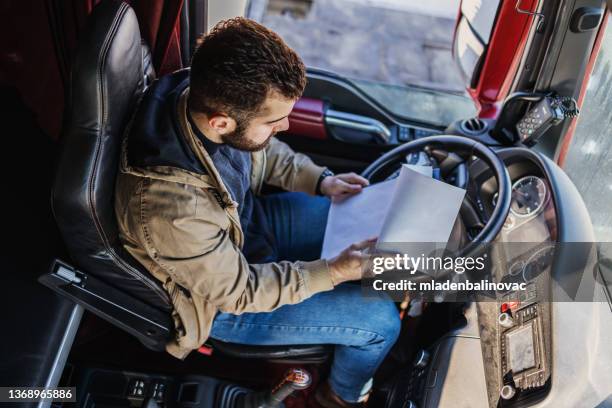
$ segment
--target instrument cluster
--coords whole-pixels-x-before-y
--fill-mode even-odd
[[[514,182],[512,189],[512,198],[510,211],[504,225],[504,229],[509,230],[514,229],[537,216],[541,213],[550,196],[547,185],[539,176],[529,175],[521,178]],[[498,195],[496,192],[491,201],[491,205],[495,208]]]

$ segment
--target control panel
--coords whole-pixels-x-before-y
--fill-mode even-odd
[[[401,126],[391,126],[392,140],[397,140],[397,143],[404,143],[416,139],[424,137],[439,134],[441,132],[430,129],[420,128],[409,126],[399,125]]]
[[[520,406],[524,398],[544,389],[550,377],[550,305],[549,301],[550,269],[554,255],[554,246],[546,242],[534,246],[505,243],[506,255],[511,261],[505,275],[499,281],[521,282],[525,284],[524,290],[507,292],[498,298],[497,307],[497,318],[490,322],[497,325],[497,337],[499,361],[497,387],[500,403],[504,406]]]
[[[163,403],[165,396],[165,391],[168,384],[168,380],[163,378],[140,378],[136,377],[134,378],[130,378],[127,390],[126,397],[131,400],[136,400],[136,402],[147,398],[151,398],[159,403]]]
[[[550,375],[546,344],[546,330],[544,326],[542,316],[545,312],[546,303],[513,301],[501,303],[500,312],[498,317],[499,333],[500,371],[501,378],[500,399],[509,402],[533,390],[544,387]]]
[[[92,408],[102,406],[130,407],[135,408],[146,407],[173,408],[198,407],[202,408],[228,406],[215,402],[222,396],[224,389],[229,386],[238,389],[231,384],[206,376],[191,376],[173,377],[157,374],[123,371],[93,367],[77,368],[73,375],[77,391],[77,400],[83,408]],[[247,391],[241,389],[242,394]],[[234,389],[234,394],[238,393]]]

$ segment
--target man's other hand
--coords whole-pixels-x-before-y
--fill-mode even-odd
[[[353,244],[344,250],[337,256],[331,259],[329,262],[331,277],[334,286],[346,281],[359,280],[362,276],[363,263],[366,262],[368,256],[364,251],[365,249],[370,247],[376,242],[376,238],[373,238]]]
[[[320,190],[322,194],[331,198],[348,194],[354,194],[360,192],[364,186],[369,185],[369,181],[363,177],[351,172],[352,173],[344,173],[326,177],[321,181]]]

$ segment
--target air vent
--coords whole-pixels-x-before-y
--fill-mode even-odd
[[[461,122],[461,130],[465,132],[466,134],[471,135],[478,135],[484,133],[487,128],[487,124],[482,120],[478,118],[471,118]]]

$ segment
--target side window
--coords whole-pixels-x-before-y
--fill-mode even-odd
[[[606,258],[612,260],[612,128],[612,28],[609,24],[602,40],[601,48],[593,69],[587,88],[578,122],[565,159],[564,169],[579,190],[589,211],[595,232],[597,241],[604,244],[600,244],[600,254]],[[612,283],[612,269],[602,268],[608,284]]]

